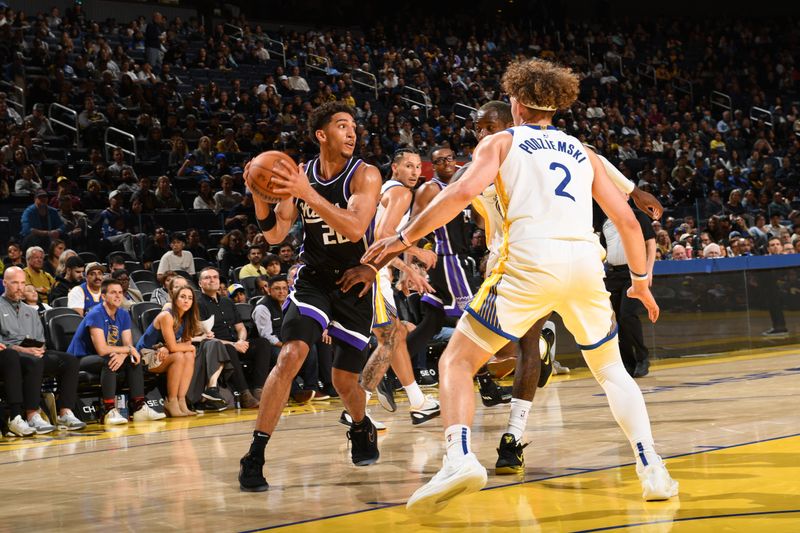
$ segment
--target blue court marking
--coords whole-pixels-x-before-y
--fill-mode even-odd
[[[609,526],[598,528],[574,531],[573,533],[588,533],[635,527],[655,524],[666,523],[683,522],[699,520],[756,516],[785,514],[794,513],[800,513],[800,509],[791,509],[787,510],[753,512],[743,513],[734,513],[714,515],[706,515],[702,516],[668,519],[628,524]]]
[[[238,533],[253,533],[297,525],[345,516],[365,513],[381,509],[405,505],[405,501],[400,503],[388,504],[375,507],[309,519],[242,531]],[[702,450],[667,456],[666,459],[683,457],[705,453],[712,451],[735,448],[755,444],[791,438],[800,436],[800,432],[787,435],[768,438],[718,447],[713,450]],[[519,485],[533,483],[574,476],[586,472],[581,470],[565,474],[559,474],[536,479],[513,482],[485,488],[481,491],[487,491]],[[615,469],[633,465],[633,463],[622,464],[598,468],[591,472],[596,472]],[[800,510],[781,511],[756,513],[749,514],[764,514],[795,512],[800,512]],[[740,515],[729,515],[709,516],[706,518],[723,518],[727,516],[745,516],[749,515],[745,513]],[[624,527],[631,527],[635,524],[630,525],[612,526],[605,529],[614,529]],[[601,531],[604,529],[586,530],[587,531]],[[675,519],[672,521],[687,520],[689,519]],[[668,519],[662,522],[670,522]]]
[[[776,377],[796,376],[800,371],[800,367],[771,371],[765,372],[751,373],[739,376],[729,376],[712,378],[706,381],[696,382],[698,381],[685,382],[673,385],[667,385],[652,387],[642,387],[641,391],[643,395],[647,395],[661,392],[670,391],[683,388],[694,388],[707,387],[720,384],[769,379]],[[603,397],[606,393],[596,393],[592,396],[599,397]]]

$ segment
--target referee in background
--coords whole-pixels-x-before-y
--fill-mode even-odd
[[[599,228],[601,243],[607,251],[605,288],[611,293],[611,302],[619,327],[619,344],[623,363],[628,373],[634,377],[643,377],[649,373],[649,351],[644,341],[642,325],[638,315],[645,310],[640,302],[627,296],[627,289],[632,286],[631,275],[648,275],[651,285],[656,246],[655,232],[647,215],[632,206],[635,215],[639,223],[645,240],[647,273],[631,273],[629,268],[618,230],[611,221],[603,215],[602,224]]]

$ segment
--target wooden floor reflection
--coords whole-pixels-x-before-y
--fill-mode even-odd
[[[607,531],[632,528],[638,531],[800,531],[800,349],[785,350],[708,359],[672,360],[653,366],[651,375],[638,381],[648,403],[658,447],[681,486],[680,498],[669,502],[642,503],[629,449],[611,416],[600,388],[584,371],[556,380],[537,394],[529,424],[526,475],[521,479],[490,475],[488,489],[456,500],[445,511],[434,516],[410,516],[402,504],[414,489],[438,469],[442,454],[440,421],[412,427],[404,404],[392,415],[372,405],[373,415],[390,427],[380,438],[381,461],[362,469],[351,465],[343,427],[337,422],[342,406],[335,401],[294,409],[283,420],[268,447],[268,477],[272,490],[259,494],[240,494],[236,482],[239,458],[247,448],[254,412],[224,413],[189,420],[135,424],[120,430],[93,429],[92,433],[0,441],[0,498],[6,511],[0,523],[3,530],[68,531],[249,531],[282,527],[290,531]],[[472,436],[480,460],[493,467],[496,445],[507,421],[508,407],[480,408]]]

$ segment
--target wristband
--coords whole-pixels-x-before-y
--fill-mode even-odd
[[[630,274],[630,276],[633,281],[644,281],[648,279],[649,279],[649,275],[647,273],[643,274],[638,274],[634,272],[631,269]]]
[[[407,237],[405,235],[404,231],[398,231],[397,234],[398,240],[406,247],[411,247],[412,243],[408,241]]]
[[[276,225],[277,219],[274,209],[270,209],[270,214],[266,218],[257,220],[259,227],[263,233],[269,231]]]

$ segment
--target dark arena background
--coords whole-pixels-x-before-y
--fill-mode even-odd
[[[615,531],[798,531],[800,517],[800,6],[791,2],[751,2],[744,8],[717,2],[554,1],[392,2],[341,1],[187,2],[0,0],[0,389],[2,531],[261,531]],[[299,268],[306,230],[298,220],[281,242],[269,242],[258,226],[254,196],[245,188],[245,165],[263,151],[278,150],[305,164],[321,151],[308,129],[314,109],[333,101],[353,107],[356,157],[377,168],[384,182],[392,178],[398,150],[420,155],[421,183],[444,179],[469,161],[482,136],[480,107],[491,101],[510,102],[500,80],[510,62],[536,57],[569,67],[580,79],[578,100],[552,117],[554,126],[589,146],[664,210],[640,216],[660,318],[652,324],[639,303],[615,293],[623,361],[644,395],[658,450],[681,487],[678,498],[645,502],[630,450],[572,336],[554,314],[553,335],[541,342],[551,356],[552,379],[535,394],[523,440],[527,460],[516,476],[498,475],[492,467],[508,420],[517,353],[494,356],[475,384],[474,452],[490,473],[485,490],[456,499],[440,513],[414,514],[404,508],[411,494],[439,469],[443,452],[438,404],[438,361],[454,331],[457,316],[436,323],[431,339],[410,355],[415,381],[436,413],[420,423],[398,377],[390,370],[380,387],[395,394],[396,410],[385,410],[375,394],[368,400],[367,413],[379,431],[380,461],[366,468],[352,465],[349,419],[334,385],[331,345],[317,342],[298,373],[265,456],[269,492],[239,491],[239,460],[250,444],[265,380],[281,361],[282,306]],[[454,256],[475,294],[487,275],[487,236],[474,207],[463,211],[464,253]],[[161,330],[185,285],[200,316],[176,351]],[[420,293],[393,288],[398,317],[412,326],[430,327]],[[607,281],[628,268],[605,238],[602,212],[595,210],[595,228],[608,248]],[[162,344],[172,366],[164,372],[150,370]],[[106,333],[102,346],[88,331]],[[417,245],[433,250],[431,235]],[[422,275],[425,264],[406,259]]]

